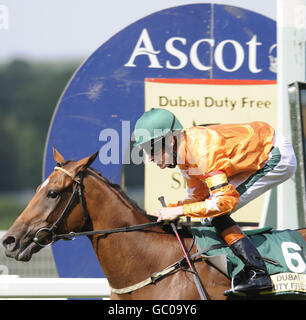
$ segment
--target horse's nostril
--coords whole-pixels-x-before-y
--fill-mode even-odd
[[[8,236],[8,237],[4,239],[2,243],[5,248],[10,251],[12,251],[14,249],[16,242],[16,240],[14,236]]]

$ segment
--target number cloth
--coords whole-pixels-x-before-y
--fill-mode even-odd
[[[301,274],[301,283],[293,284],[289,289],[288,285],[286,289],[300,293],[306,294],[306,246],[303,238],[298,232],[291,230],[276,231],[269,227],[267,228],[254,230],[245,232],[250,238],[260,253],[262,257],[277,261],[280,265],[276,265],[266,261],[265,262],[269,274],[272,275],[288,273],[293,275],[297,274]],[[221,237],[219,236],[214,227],[204,226],[195,226],[190,228],[193,235],[195,236],[198,247],[202,250],[211,246],[224,243]],[[227,246],[221,248],[208,251],[206,254],[211,256],[220,255],[226,255],[227,259],[227,269],[229,277],[233,278],[243,269],[244,265],[242,261],[238,257],[234,255],[229,247]]]

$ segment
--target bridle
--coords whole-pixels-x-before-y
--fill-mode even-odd
[[[75,177],[68,171],[61,167],[57,166],[53,170],[58,170],[63,172],[67,175],[71,177],[75,184],[72,194],[70,198],[63,211],[59,217],[50,228],[42,228],[37,231],[33,240],[37,244],[43,247],[51,244],[57,239],[57,235],[55,233],[59,226],[63,221],[69,214],[72,206],[77,199],[77,196],[82,208],[84,220],[85,224],[88,220],[89,216],[84,203],[83,192],[84,187],[83,182],[84,175],[83,171],[79,172]],[[49,241],[46,243],[41,242],[39,239],[40,234],[49,234]]]
[[[75,177],[70,172],[59,166],[55,166],[54,170],[58,170],[63,172],[71,178],[75,184],[72,194],[63,211],[59,217],[50,228],[40,228],[36,233],[33,240],[36,244],[42,247],[48,246],[60,239],[67,240],[73,240],[79,236],[89,236],[97,234],[102,234],[105,236],[109,234],[117,233],[122,232],[127,232],[140,230],[151,227],[164,224],[163,220],[150,223],[136,225],[113,229],[109,229],[92,231],[79,232],[77,233],[72,231],[66,234],[56,234],[56,231],[65,218],[70,214],[72,206],[78,198],[82,208],[85,225],[87,224],[89,219],[89,215],[87,210],[83,194],[84,186],[83,182],[84,176],[84,171],[80,171]],[[39,235],[43,235],[41,240]]]

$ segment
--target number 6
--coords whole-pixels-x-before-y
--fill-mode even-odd
[[[295,250],[300,251],[302,250],[300,246],[298,244],[291,242],[282,242],[281,248],[282,248],[283,255],[286,263],[289,269],[293,272],[299,273],[303,273],[305,271],[306,267],[305,262],[304,262],[302,257],[301,256],[298,252],[290,253],[288,249],[291,248]],[[297,262],[297,266],[293,264],[293,260]]]

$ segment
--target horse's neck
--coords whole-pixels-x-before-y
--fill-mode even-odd
[[[90,198],[90,203],[86,204],[93,207],[88,209],[95,230],[116,228],[128,225],[132,225],[140,223],[148,222],[148,218],[140,212],[140,209],[136,208],[128,198],[121,192],[115,188],[104,178],[91,170],[89,172],[90,179],[89,180],[89,186],[85,186],[85,190],[87,190],[87,198]],[[91,196],[93,192],[94,196]]]
[[[111,285],[116,288],[127,286],[142,280],[159,268],[156,263],[160,264],[159,259],[162,251],[166,249],[170,249],[173,241],[172,236],[165,234],[160,228],[156,227],[149,230],[133,232],[111,234],[106,237],[96,236],[92,237],[92,244],[102,267]],[[94,196],[90,196],[87,190],[86,203],[90,214],[94,230],[109,229],[117,228],[129,225],[135,225],[149,222],[148,218],[136,208],[117,190],[116,190],[101,179],[93,176],[90,180],[91,185],[84,186],[93,191]],[[170,261],[174,262],[174,258]]]

